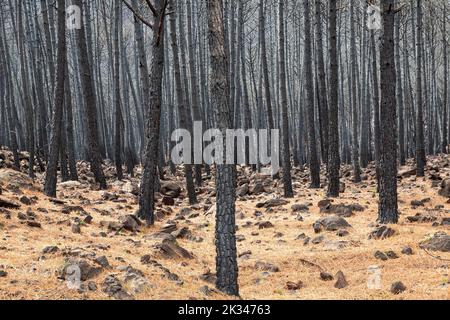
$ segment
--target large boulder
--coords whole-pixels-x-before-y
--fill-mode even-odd
[[[438,232],[428,239],[427,239],[420,243],[420,247],[427,250],[434,251],[446,252],[450,252],[450,236],[443,232]]]
[[[327,231],[335,231],[347,228],[352,226],[343,218],[338,216],[331,216],[319,220],[314,223],[315,229],[320,225],[321,226]]]
[[[161,182],[161,192],[163,195],[168,196],[174,198],[178,198],[180,195],[182,190],[180,184],[175,182],[169,182]]]
[[[20,189],[21,188],[25,188],[29,189],[33,188],[33,180],[25,174],[18,171],[13,170],[9,169],[0,169],[0,183],[4,185],[8,185],[13,186]]]
[[[87,260],[81,259],[68,259],[62,267],[60,271],[60,278],[67,280],[72,280],[86,281],[95,277],[101,272],[102,268],[92,266]]]

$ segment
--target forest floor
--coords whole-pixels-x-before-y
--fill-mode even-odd
[[[33,182],[23,175],[7,168],[0,169],[0,299],[227,299],[214,289],[215,252],[214,239],[214,180],[206,179],[199,191],[199,205],[189,207],[184,190],[178,190],[184,183],[181,174],[176,178],[167,173],[162,191],[166,196],[158,195],[157,212],[158,221],[151,229],[141,225],[132,217],[137,207],[137,177],[114,183],[112,166],[106,167],[110,188],[106,191],[97,191],[91,182],[92,178],[85,163],[79,163],[81,183],[67,182],[58,185],[58,201],[46,197],[42,192],[43,173]],[[345,192],[331,203],[326,201],[325,190],[308,190],[308,171],[293,170],[295,199],[281,200],[282,184],[268,178],[240,169],[236,219],[240,293],[243,299],[450,299],[450,255],[446,241],[443,252],[423,249],[422,242],[438,234],[449,234],[450,200],[438,194],[442,181],[450,177],[450,157],[438,156],[430,159],[425,180],[416,178],[409,167],[402,167],[399,182],[399,204],[401,215],[398,225],[387,226],[396,232],[385,239],[369,239],[369,234],[381,227],[376,224],[377,206],[376,181],[372,167],[364,171],[362,184],[353,184],[350,179],[350,168],[342,169]],[[83,282],[78,289],[69,288],[73,265],[79,268]],[[398,294],[391,293],[391,285],[400,280],[407,289]],[[317,234],[312,226],[317,220],[331,217],[335,219],[320,229],[316,223]],[[10,154],[2,150],[4,156],[0,166],[6,167]],[[372,275],[373,266],[377,266],[379,278]],[[346,280],[336,275],[341,270]],[[329,212],[340,214],[341,219]]]

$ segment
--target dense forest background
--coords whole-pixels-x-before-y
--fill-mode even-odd
[[[346,165],[352,166],[352,181],[357,184],[366,179],[362,171],[375,162],[379,195],[378,222],[395,224],[398,220],[397,168],[414,158],[416,176],[421,177],[425,174],[427,156],[448,152],[450,133],[449,90],[448,86],[450,5],[448,0],[315,1],[295,0],[282,1],[268,0],[217,1],[119,0],[0,0],[0,145],[12,150],[15,169],[27,170],[30,177],[43,173],[44,193],[54,198],[57,194],[57,182],[78,180],[77,162],[88,161],[98,187],[106,190],[113,181],[138,175],[140,184],[138,216],[150,225],[154,223],[155,194],[166,176],[178,172],[170,157],[174,143],[170,138],[175,129],[183,128],[192,131],[193,122],[202,122],[204,128],[280,129],[282,172],[272,178],[282,181],[286,199],[294,196],[291,172],[295,167],[309,172],[308,186],[313,189],[324,188],[330,197],[338,197],[340,192],[340,167]],[[213,170],[216,178],[217,198],[216,242],[218,289],[230,294],[238,294],[235,229],[236,167],[231,165],[210,166],[185,164],[183,172],[190,205],[197,203],[198,190]],[[115,166],[115,179],[107,179],[104,173],[106,166]],[[27,151],[28,165],[21,164],[19,151]],[[378,13],[374,5],[380,9],[379,28],[372,27]],[[254,165],[250,170],[259,172],[261,165]]]

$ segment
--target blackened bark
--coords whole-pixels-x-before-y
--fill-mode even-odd
[[[422,26],[423,22],[422,11],[422,0],[417,0],[417,51],[417,58],[416,83],[417,105],[416,130],[416,154],[417,176],[420,177],[424,177],[425,173],[426,157],[425,153],[424,136],[424,129],[423,108],[424,104],[423,93],[422,84],[423,86],[422,75],[423,70],[422,49]]]
[[[289,142],[289,130],[288,107],[286,84],[286,75],[285,52],[285,35],[284,0],[279,0],[279,66],[280,98],[282,133],[281,141],[282,143],[282,158],[283,174],[284,194],[286,198],[292,198],[294,195],[292,186],[290,149]]]
[[[118,181],[123,179],[122,156],[123,127],[123,122],[121,106],[120,81],[121,80],[120,73],[120,54],[119,35],[121,26],[121,16],[122,12],[121,7],[121,0],[114,0],[114,13],[115,19],[113,40],[114,54],[114,92],[115,114],[115,160],[116,172]]]
[[[56,197],[57,176],[58,158],[60,154],[61,136],[62,122],[64,106],[64,93],[65,75],[66,69],[65,65],[66,61],[66,40],[65,33],[66,29],[65,10],[65,0],[58,0],[58,44],[57,61],[56,80],[54,96],[54,103],[52,121],[49,158],[46,173],[44,189],[45,194],[50,197]]]
[[[153,58],[149,75],[149,100],[144,102],[145,108],[145,144],[143,162],[143,172],[141,180],[138,215],[141,219],[145,219],[148,225],[154,224],[154,209],[155,201],[154,197],[157,175],[157,166],[159,155],[159,143],[160,123],[162,100],[162,82],[164,66],[164,31],[165,1],[161,0],[155,0],[154,4],[156,11],[154,19],[152,46]]]
[[[81,17],[81,29],[78,30],[77,42],[78,50],[78,61],[80,69],[80,76],[83,88],[84,107],[85,107],[87,135],[88,145],[88,155],[91,166],[91,171],[93,172],[96,182],[99,183],[101,189],[107,189],[106,179],[103,172],[102,165],[102,159],[99,144],[99,135],[97,119],[97,112],[96,99],[94,91],[94,87],[86,41],[85,28],[83,21],[83,17]],[[74,4],[82,8],[82,0],[74,0]]]
[[[217,278],[216,285],[218,289],[227,294],[236,296],[239,294],[237,257],[236,246],[235,206],[236,194],[235,196],[234,178],[236,169],[234,165],[224,164],[218,164],[216,170],[216,188],[217,198],[216,227],[215,235],[216,237],[216,268]],[[230,88],[227,79],[227,74],[229,69],[225,48],[225,39],[223,13],[223,5],[221,0],[208,0],[207,4],[208,12],[209,38],[209,43],[211,59],[211,72],[210,81],[212,106],[215,112],[217,124],[218,128],[225,134],[225,130],[232,127],[232,116],[229,95]]]
[[[31,92],[29,86],[27,68],[28,70],[27,54],[25,48],[25,40],[23,16],[23,5],[22,1],[18,1],[17,5],[18,25],[18,46],[20,58],[20,65],[22,88],[24,97],[23,98],[24,107],[25,113],[25,117],[27,132],[27,148],[29,152],[29,169],[28,171],[31,178],[35,178],[34,169],[35,147],[34,115],[31,99]]]
[[[74,129],[73,118],[72,101],[72,97],[70,83],[70,79],[68,67],[67,63],[65,63],[65,95],[66,117],[67,139],[67,149],[69,172],[70,176],[70,180],[74,181],[78,181],[78,176],[76,163],[75,148]]]
[[[174,70],[175,82],[177,101],[179,113],[179,120],[180,128],[188,130],[192,135],[192,128],[188,124],[189,110],[188,106],[184,97],[181,76],[181,70],[179,54],[177,41],[176,30],[176,14],[172,12],[170,20],[170,29],[171,43],[173,55]],[[184,167],[186,183],[188,193],[189,201],[190,205],[197,203],[197,199],[195,189],[192,172],[192,165],[188,163],[184,163]]]
[[[330,92],[329,121],[329,136],[328,181],[328,196],[333,197],[339,197],[340,185],[339,173],[340,165],[339,142],[339,133],[338,110],[339,106],[338,101],[338,87],[339,79],[337,43],[337,0],[330,0],[329,19],[330,55]]]
[[[394,32],[395,15],[394,0],[382,0],[383,22],[383,32],[380,58],[381,72],[381,76],[380,80],[381,86],[380,129],[380,137],[382,142],[380,145],[380,182],[379,207],[379,222],[384,223],[398,223],[397,182],[397,126],[396,103],[396,82]]]
[[[314,93],[313,74],[312,40],[310,9],[310,1],[304,1],[305,23],[305,79],[307,79],[306,84],[306,93],[307,113],[308,119],[307,123],[308,129],[308,139],[309,161],[311,180],[311,188],[320,188],[320,166],[317,151],[317,145],[315,123],[315,110]]]
[[[327,163],[328,159],[328,152],[329,146],[328,142],[329,138],[329,130],[328,99],[326,83],[327,81],[325,70],[323,47],[322,17],[321,10],[322,0],[315,0],[315,13],[316,33],[317,37],[316,39],[318,60],[317,58],[318,80],[317,78],[318,86],[318,93],[319,91],[318,99],[320,114],[320,129],[322,137],[322,157],[324,162]]]

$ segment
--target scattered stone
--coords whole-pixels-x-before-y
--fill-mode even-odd
[[[110,231],[118,231],[122,229],[123,227],[123,225],[121,223],[109,221],[101,221],[100,224],[101,227],[105,227],[106,228]]]
[[[55,253],[59,251],[59,248],[56,246],[48,246],[46,247],[42,250],[43,255],[44,254],[51,254]]]
[[[33,187],[33,180],[27,175],[21,172],[15,170],[7,169],[0,169],[0,181],[11,187],[18,188],[18,189],[23,188],[32,189]]]
[[[168,223],[164,225],[163,225],[161,229],[160,228],[160,232],[169,234],[177,230],[178,228],[176,224],[174,223]],[[176,236],[175,236],[176,238],[178,237]]]
[[[407,220],[412,223],[414,222],[421,223],[425,223],[434,222],[438,219],[436,217],[419,213],[418,212],[415,216],[411,216],[407,217]]]
[[[273,264],[265,262],[259,261],[255,263],[255,269],[263,271],[275,272],[279,272],[280,271],[279,267]]]
[[[341,217],[349,217],[353,216],[353,212],[356,211],[364,211],[364,208],[358,204],[348,206],[343,204],[339,204],[335,205],[330,203],[326,206],[324,206],[320,207],[320,211],[321,213],[330,214],[334,214]]]
[[[87,224],[91,224],[91,223],[93,219],[94,218],[90,215],[87,215],[83,220],[83,222]]]
[[[252,195],[259,195],[266,191],[265,190],[263,184],[259,182],[256,183],[250,187],[249,193]]]
[[[315,238],[311,241],[312,243],[317,245],[318,244],[322,243],[324,240],[325,239],[324,236],[319,236]]]
[[[95,264],[96,263],[102,267],[105,268],[109,268],[111,267],[106,256],[101,256],[94,259]]]
[[[438,193],[439,195],[443,197],[450,198],[450,179],[444,179],[441,184],[441,188]]]
[[[86,281],[91,279],[95,277],[100,274],[102,268],[94,267],[84,259],[70,259],[62,266],[60,273],[60,277],[65,280],[68,280],[69,277],[77,276],[79,275],[81,281]]]
[[[320,209],[323,208],[330,206],[332,204],[332,200],[327,199],[323,199],[325,200],[322,200],[318,202],[318,206]]]
[[[397,259],[399,258],[397,254],[393,251],[388,251],[387,250],[386,255],[389,259]]]
[[[0,208],[13,209],[18,209],[22,206],[21,205],[17,203],[6,199],[2,197],[0,197]]]
[[[393,294],[397,295],[404,292],[406,290],[406,286],[401,282],[399,281],[400,282],[396,282],[391,285],[391,289],[390,290]]]
[[[413,200],[412,202],[411,200],[411,205],[413,208],[422,207],[426,204],[420,200]]]
[[[243,185],[237,188],[236,193],[236,194],[238,197],[242,197],[246,196],[249,192],[249,185],[247,184],[243,184]]]
[[[78,223],[74,223],[73,225],[72,223],[71,230],[74,234],[81,234],[81,227]]]
[[[402,254],[407,255],[413,255],[413,251],[411,247],[407,246],[403,248],[401,252]]]
[[[134,297],[132,296],[124,290],[122,285],[120,281],[114,275],[110,275],[105,278],[105,279],[102,285],[102,291],[106,293],[108,296],[118,300],[134,300]]]
[[[142,224],[142,223],[136,216],[132,215],[126,215],[120,219],[120,223],[122,224],[123,229],[124,229],[131,232],[135,232],[139,230],[139,228]]]
[[[349,232],[347,230],[343,229],[339,230],[338,229],[337,236],[342,237],[348,236],[349,234]]]
[[[313,229],[316,234],[321,232],[323,229],[323,225],[319,222],[315,222],[313,225]]]
[[[348,283],[342,271],[338,271],[335,277],[337,279],[335,284],[334,287],[338,289],[342,289],[348,286]]]
[[[163,205],[168,206],[173,206],[175,205],[175,201],[174,198],[168,196],[164,196],[162,200]]]
[[[401,179],[412,177],[410,176],[415,176],[417,172],[416,168],[406,168],[402,170],[399,170],[398,175],[398,177],[403,178]]]
[[[395,230],[385,225],[383,225],[376,228],[370,233],[369,238],[369,239],[373,239],[378,240],[378,239],[383,240],[392,237],[396,232]]]
[[[380,251],[376,251],[374,255],[375,258],[383,261],[387,261],[388,259],[387,255],[384,253]]]
[[[210,289],[208,286],[204,285],[206,286],[202,286],[199,290],[199,292],[205,295],[205,296],[209,296],[217,291],[213,289]]]
[[[272,228],[275,226],[269,221],[266,221],[258,223],[259,229],[265,229]]]
[[[7,272],[3,270],[0,270],[0,278],[5,277],[7,276]]]
[[[305,204],[293,204],[291,208],[294,213],[301,212],[308,212],[309,210],[309,206]]]
[[[330,231],[336,231],[340,229],[344,229],[352,226],[343,218],[338,216],[330,216],[316,221],[315,225],[318,224],[322,225],[325,230]]]
[[[28,205],[28,206],[32,204],[32,203],[31,199],[26,196],[22,196],[22,198],[21,196],[19,200],[22,204],[27,205]]]
[[[286,200],[279,198],[273,198],[275,199],[271,199],[265,202],[256,204],[257,209],[258,208],[263,208],[261,207],[267,208],[271,208],[283,206],[288,204],[289,202]]]
[[[443,232],[440,232],[436,233],[430,238],[420,243],[420,247],[427,250],[445,252],[450,252],[450,236]]]
[[[290,291],[296,291],[302,289],[304,285],[302,281],[298,281],[297,283],[289,281],[289,282],[286,283],[285,288]]]
[[[167,259],[178,259],[182,258],[187,259],[192,259],[193,257],[191,253],[190,253],[185,249],[180,246],[173,236],[172,238],[168,238],[164,239],[163,240],[162,242],[155,245],[155,248],[160,256]]]
[[[182,189],[181,191],[181,187],[178,183],[174,182],[162,182],[161,185],[161,193],[166,196],[168,196],[173,198],[177,198],[180,196]]]
[[[19,220],[28,220],[28,216],[25,214],[21,212],[20,211],[17,215]]]
[[[334,277],[330,274],[326,272],[322,271],[320,273],[320,279],[323,281],[330,281],[334,280]]]
[[[201,274],[199,278],[203,281],[207,282],[211,284],[215,284],[217,279],[216,275],[210,272],[210,271],[208,268],[202,275]]]
[[[27,223],[28,226],[34,228],[41,228],[41,224],[39,222],[33,221],[28,220]]]
[[[64,214],[68,214],[66,215],[76,212],[86,215],[88,215],[88,213],[80,206],[67,206],[67,205],[63,207],[61,211]]]

